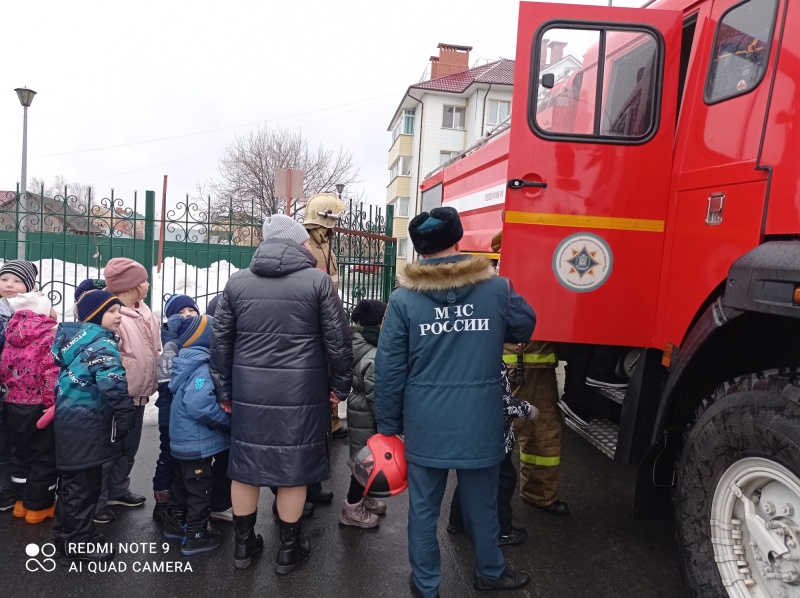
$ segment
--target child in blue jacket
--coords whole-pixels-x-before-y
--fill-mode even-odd
[[[179,323],[176,341],[179,351],[172,363],[172,377],[169,385],[173,395],[170,413],[169,430],[171,454],[174,459],[175,479],[173,483],[164,531],[165,539],[182,539],[181,554],[188,556],[217,549],[221,543],[221,534],[208,528],[213,493],[226,493],[229,497],[231,481],[227,477],[230,420],[231,416],[223,411],[217,401],[208,367],[213,319],[207,316],[198,316],[174,321]],[[172,318],[183,318],[179,315]]]

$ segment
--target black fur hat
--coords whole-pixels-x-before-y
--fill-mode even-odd
[[[421,255],[431,255],[447,249],[459,242],[463,236],[463,228],[457,211],[450,207],[439,207],[427,212],[422,212],[411,220],[408,227],[408,232],[416,251]]]
[[[381,301],[364,299],[360,301],[353,310],[351,317],[354,324],[365,326],[380,326],[382,322],[388,304]]]

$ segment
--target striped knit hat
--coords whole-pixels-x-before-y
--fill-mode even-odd
[[[116,295],[104,290],[97,289],[87,291],[81,295],[77,303],[77,307],[78,317],[80,321],[93,324],[102,325],[103,316],[108,309],[114,305],[124,306]]]
[[[74,296],[76,302],[80,298],[83,293],[90,290],[100,289],[104,289],[106,285],[104,279],[94,279],[88,278],[81,282],[76,288]]]
[[[38,269],[33,263],[22,260],[12,260],[4,263],[0,269],[0,277],[4,274],[13,274],[23,281],[26,287],[27,292],[34,290],[36,286],[36,278],[38,274]]]
[[[185,319],[178,329],[178,337],[176,341],[179,347],[182,348],[193,346],[210,348],[213,322],[213,318],[205,315]]]
[[[173,294],[166,302],[164,306],[164,313],[167,318],[180,313],[180,311],[188,307],[194,309],[199,314],[200,310],[194,299],[184,294]]]

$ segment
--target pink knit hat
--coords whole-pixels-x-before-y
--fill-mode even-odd
[[[147,280],[148,276],[147,270],[141,265],[135,261],[127,258],[113,258],[107,264],[104,271],[104,276],[106,283],[106,290],[113,293],[125,292],[133,289]]]

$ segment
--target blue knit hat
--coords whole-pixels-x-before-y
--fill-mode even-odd
[[[103,316],[108,309],[114,305],[124,306],[117,296],[105,290],[96,289],[84,292],[79,299],[77,303],[77,308],[79,321],[101,325]]]
[[[210,348],[212,334],[213,318],[205,315],[201,316],[186,318],[179,328],[176,341],[179,347],[183,348],[192,346]]]
[[[78,285],[75,290],[74,298],[76,302],[79,300],[82,294],[90,290],[105,289],[105,281],[102,279],[95,279],[87,278]]]
[[[188,307],[193,309],[200,315],[200,311],[194,299],[184,294],[175,294],[170,297],[165,304],[164,309],[164,313],[167,318],[180,313],[181,310]]]

